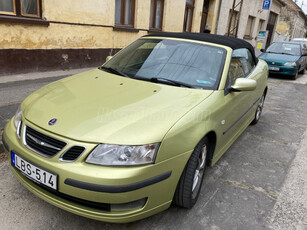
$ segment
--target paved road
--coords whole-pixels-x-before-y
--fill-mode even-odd
[[[174,206],[164,212],[140,221],[128,224],[108,224],[88,219],[74,215],[50,205],[36,197],[24,188],[13,176],[9,169],[7,159],[0,157],[0,208],[1,229],[194,229],[279,229],[307,229],[307,223],[304,219],[307,215],[306,174],[307,162],[306,158],[307,130],[307,75],[300,77],[296,82],[275,78],[269,78],[269,90],[261,120],[256,126],[250,126],[220,160],[214,167],[208,169],[199,199],[193,209],[189,210],[181,209]],[[45,79],[18,83],[0,84],[0,130],[3,129],[5,121],[14,114],[21,100],[28,94],[55,79]]]

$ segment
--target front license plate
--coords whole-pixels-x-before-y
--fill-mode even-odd
[[[19,156],[13,152],[11,152],[11,159],[12,165],[16,168],[23,174],[30,179],[37,183],[42,184],[51,188],[55,190],[57,190],[57,175],[51,173],[45,170],[30,163]]]
[[[269,70],[278,71],[281,69],[278,67],[269,67]]]

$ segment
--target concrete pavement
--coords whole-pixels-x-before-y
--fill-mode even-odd
[[[307,228],[307,182],[306,180],[307,176],[307,169],[306,165],[307,159],[307,130],[306,130],[295,158],[292,163],[285,182],[281,190],[280,194],[268,220],[269,225],[268,226],[272,229],[280,230],[287,229],[306,230]]]
[[[206,171],[203,187],[198,201],[194,208],[190,210],[181,209],[175,206],[159,214],[137,222],[128,224],[108,224],[80,217],[57,208],[37,198],[27,190],[15,179],[10,171],[7,159],[0,157],[0,217],[3,229],[161,229],[292,229],[307,229],[307,224],[305,218],[307,214],[307,201],[306,176],[307,161],[306,156],[307,130],[307,75],[303,75],[296,81],[273,78],[269,78],[269,90],[261,120],[256,126],[250,126],[224,155],[216,165]],[[51,78],[39,79],[41,80],[0,84],[0,98],[5,97],[0,103],[0,120],[7,119],[13,115],[23,97],[55,79]],[[4,125],[0,123],[0,131]],[[9,94],[13,90],[15,94]]]

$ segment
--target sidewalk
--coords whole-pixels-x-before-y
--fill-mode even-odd
[[[96,67],[91,67],[89,68],[84,68],[68,70],[60,71],[39,72],[34,72],[21,74],[11,75],[0,76],[0,84],[28,80],[32,80],[46,78],[55,77],[68,76],[83,72],[88,71],[95,68]]]

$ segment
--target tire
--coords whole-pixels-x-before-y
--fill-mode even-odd
[[[263,109],[265,98],[265,93],[264,93],[261,98],[255,113],[254,119],[251,123],[251,125],[253,125],[257,124],[259,120]]]
[[[204,173],[208,159],[209,147],[209,142],[207,137],[204,137],[197,145],[194,150],[190,158],[187,163],[179,181],[176,190],[173,201],[174,204],[180,207],[187,208],[192,208],[196,202],[200,193],[203,180]]]
[[[305,68],[304,68],[298,73],[301,74],[305,74]]]
[[[296,74],[291,76],[292,80],[296,80],[298,76],[298,72],[297,70]]]

